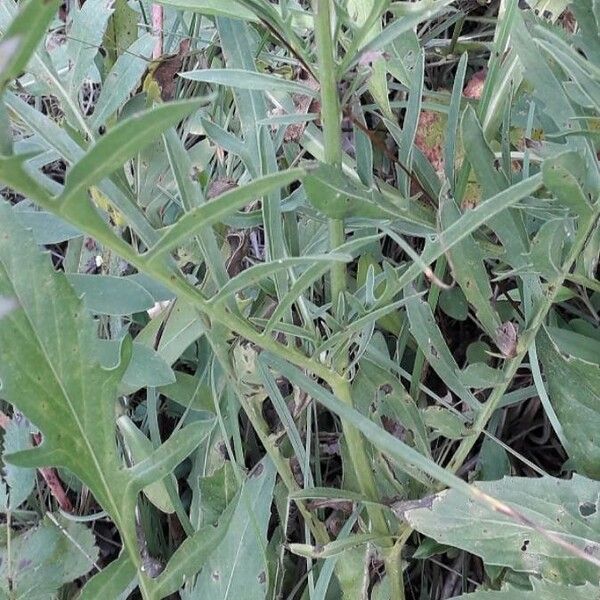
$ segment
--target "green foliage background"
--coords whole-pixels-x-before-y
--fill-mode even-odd
[[[0,546],[0,596],[8,598],[319,598],[589,598],[600,594],[600,448],[599,216],[600,3],[596,0],[552,1],[521,8],[511,0],[484,5],[446,0],[230,1],[197,0],[48,2],[0,0],[0,313],[0,367],[3,443],[0,501],[6,519]],[[52,476],[74,507],[60,510]],[[515,414],[535,422],[512,435]],[[152,31],[151,15],[161,15],[161,37]],[[479,77],[479,94],[463,93]],[[539,425],[544,441],[528,436]]]

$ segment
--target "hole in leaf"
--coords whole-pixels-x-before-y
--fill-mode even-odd
[[[528,546],[530,542],[530,540],[524,540],[524,541],[521,547],[521,551],[526,551]]]
[[[596,513],[597,509],[596,505],[591,502],[584,502],[579,505],[579,511],[582,517],[588,517]]]

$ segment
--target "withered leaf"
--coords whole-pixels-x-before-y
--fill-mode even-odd
[[[183,67],[183,62],[190,48],[190,39],[183,39],[180,44],[178,54],[167,56],[159,60],[157,65],[149,74],[159,87],[161,99],[167,101],[174,98],[177,80],[176,77]]]
[[[517,355],[518,332],[518,326],[508,320],[500,326],[496,331],[496,337],[495,342],[502,355],[507,358],[513,358]]]

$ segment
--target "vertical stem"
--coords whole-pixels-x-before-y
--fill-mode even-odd
[[[331,165],[340,167],[342,159],[341,122],[341,112],[337,86],[334,41],[332,37],[332,22],[333,0],[314,0],[315,12],[314,18],[317,49],[321,99],[321,116],[324,140],[324,161]],[[340,294],[346,289],[346,268],[344,263],[337,262],[332,265],[331,276],[331,298],[335,315]],[[329,230],[330,248],[336,248],[345,241],[344,221],[340,219],[329,219]]]
[[[315,38],[317,47],[321,102],[321,115],[324,143],[324,159],[327,164],[340,168],[342,163],[341,113],[336,74],[336,53],[335,44],[332,34],[332,15],[334,11],[334,0],[313,0]],[[359,431],[347,423],[343,423],[343,430],[353,468],[362,493],[371,499],[377,499],[377,491],[372,469],[363,438]],[[385,563],[393,599],[401,600],[405,597],[401,569],[398,569],[400,548],[394,549],[392,542],[388,539],[383,550]],[[346,263],[335,263],[331,270],[331,295],[333,316],[342,317],[337,314],[340,295],[346,290]],[[329,219],[330,248],[334,249],[345,241],[344,221],[340,219]],[[384,534],[389,534],[389,528],[382,511],[376,507],[369,507],[368,512],[373,530]],[[353,405],[350,384],[343,376],[333,388],[334,394],[349,405]],[[347,365],[347,357],[343,355],[334,367],[342,373]]]
[[[362,493],[371,500],[377,500],[376,486],[372,468],[365,446],[362,434],[354,427],[344,422],[343,427],[344,437],[346,442],[354,471]],[[382,510],[375,506],[369,506],[367,510],[372,523],[373,530],[384,533],[388,533],[388,528]],[[340,383],[333,387],[333,392],[339,399],[352,406],[353,404],[349,382],[341,379]]]
[[[321,100],[321,115],[324,137],[324,147],[325,163],[340,167],[342,159],[341,126],[341,113],[337,87],[335,56],[335,48],[332,36],[332,21],[331,16],[333,5],[333,0],[315,0],[316,10],[314,18],[315,28],[315,37],[317,45]]]
[[[155,38],[155,43],[152,55],[153,61],[161,57],[163,53],[163,7],[158,4],[153,4],[151,9],[152,31]]]
[[[343,431],[353,469],[362,494],[369,499],[377,500],[377,490],[372,468],[366,449],[362,434],[350,424],[343,422]],[[399,541],[394,545],[390,538],[382,542],[382,551],[386,573],[390,582],[391,597],[395,600],[405,600],[404,587],[400,556],[402,547],[405,540]],[[370,505],[367,509],[373,531],[385,535],[391,533],[383,512],[378,506]],[[333,393],[341,400],[352,406],[353,404],[349,382],[344,379],[332,388]]]

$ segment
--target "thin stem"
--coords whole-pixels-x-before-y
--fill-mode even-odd
[[[385,568],[390,584],[390,598],[394,600],[404,600],[405,594],[403,579],[403,573],[401,555],[403,546],[412,533],[411,527],[405,527],[399,538],[396,541],[392,548],[388,549],[384,557]]]
[[[163,53],[163,7],[158,4],[153,4],[151,9],[152,29],[153,34],[155,37],[155,44],[153,49],[152,58],[155,60],[160,58]]]
[[[276,468],[279,475],[290,494],[300,489],[294,478],[290,465],[282,455],[275,440],[271,437],[267,424],[258,407],[243,393],[238,383],[238,379],[230,360],[228,343],[211,332],[207,332],[206,336],[216,357],[224,371],[247,417]],[[304,502],[297,502],[298,508],[318,544],[325,544],[330,541],[326,528],[308,509]]]

